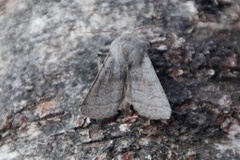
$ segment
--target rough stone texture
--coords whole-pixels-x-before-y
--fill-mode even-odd
[[[0,159],[120,159],[124,160],[133,159],[240,159],[240,95],[240,69],[239,65],[240,57],[240,2],[236,0],[214,0],[210,1],[202,0],[191,1],[179,0],[144,1],[122,0],[67,0],[44,1],[34,0],[0,0],[0,128]],[[107,54],[111,42],[122,33],[134,29],[143,37],[150,41],[152,48],[149,54],[164,89],[169,99],[173,112],[171,119],[163,123],[159,121],[150,121],[128,110],[120,112],[119,116],[111,119],[99,121],[91,120],[81,115],[79,107],[87,91],[97,72],[97,53]]]

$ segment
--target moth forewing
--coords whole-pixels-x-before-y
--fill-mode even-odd
[[[106,59],[103,64],[94,81],[91,87],[82,104],[81,109],[82,114],[83,114],[91,118],[97,119],[101,119],[110,117],[112,116],[116,113],[123,98],[123,87],[124,85],[123,78],[125,74],[125,71],[117,64],[116,63],[111,54],[110,54]]]
[[[134,109],[141,115],[148,118],[157,120],[158,119],[169,119],[171,115],[171,108],[168,100],[157,76],[150,60],[147,54],[144,54],[143,61],[141,65],[141,67],[132,67],[129,72],[130,78],[130,87],[128,95],[131,102],[130,103],[132,104]]]

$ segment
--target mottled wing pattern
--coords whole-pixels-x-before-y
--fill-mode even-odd
[[[98,119],[107,118],[112,116],[117,112],[118,108],[121,103],[123,98],[124,84],[124,79],[125,73],[126,71],[120,66],[115,61],[111,55],[109,56],[108,56],[103,65],[101,69],[95,79],[86,97],[83,102],[81,109],[82,114],[83,114],[91,118]]]
[[[128,74],[129,74],[128,81],[130,81],[130,84],[128,86],[127,96],[126,98],[129,103],[133,105],[134,109],[141,115],[148,118],[153,119],[169,119],[171,114],[171,110],[170,105],[162,87],[154,69],[150,60],[147,54],[144,54],[144,57],[141,66],[133,66],[130,70]]]

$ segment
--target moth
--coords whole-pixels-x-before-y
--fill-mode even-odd
[[[169,119],[171,115],[171,107],[158,78],[147,53],[150,45],[147,41],[138,38],[132,34],[124,34],[112,42],[110,49],[110,54],[106,58],[93,83],[81,106],[81,113],[91,118],[98,119],[108,118],[116,114],[117,110],[121,109],[121,105],[124,101],[132,105],[134,109],[142,116],[148,118],[156,120],[161,119]]]

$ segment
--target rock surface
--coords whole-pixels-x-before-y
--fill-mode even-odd
[[[240,78],[240,2],[236,0],[195,1],[175,0],[150,1],[116,0],[112,1],[100,0],[39,1],[35,0],[1,0],[0,5],[0,138],[0,159],[119,159],[123,160],[134,159],[240,159],[240,108],[239,104]],[[100,121],[93,120],[82,116],[79,109],[81,103],[97,73],[97,54],[108,54],[111,42],[121,34],[133,30],[151,43],[150,57],[171,105],[173,112],[171,119],[165,122],[148,120],[130,111],[121,111],[118,117]]]

